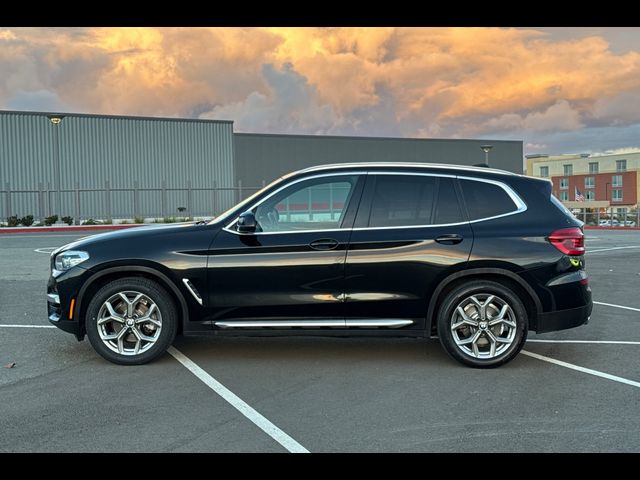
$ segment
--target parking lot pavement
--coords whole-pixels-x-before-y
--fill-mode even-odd
[[[529,342],[524,349],[548,358],[628,380],[627,384],[522,355],[506,366],[491,371],[464,368],[448,358],[437,341],[409,339],[327,338],[178,338],[175,347],[284,432],[310,451],[640,451],[640,389],[632,383],[640,381],[640,345],[548,343]],[[33,250],[59,246],[78,237],[66,235],[0,237],[0,364],[17,363],[13,369],[0,368],[0,395],[3,412],[0,416],[0,451],[287,451],[168,354],[152,364],[138,367],[118,367],[99,358],[87,343],[52,328],[2,328],[9,324],[46,326],[44,296],[49,256]],[[589,230],[587,265],[595,301],[640,308],[640,248],[618,248],[640,245],[640,232]],[[640,341],[640,312],[596,304],[590,324],[576,329],[541,335],[530,334],[530,340]]]

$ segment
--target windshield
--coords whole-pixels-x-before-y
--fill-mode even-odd
[[[217,216],[212,219],[209,223],[217,222],[218,220],[227,216],[233,211],[237,209],[241,210],[240,209],[250,203],[261,194],[266,190],[270,188],[288,176],[289,175],[285,175],[278,178],[239,203],[231,207]]]

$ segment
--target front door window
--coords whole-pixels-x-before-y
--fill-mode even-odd
[[[357,176],[332,176],[299,182],[277,193],[254,209],[260,232],[277,232],[340,229],[346,208],[357,181]]]

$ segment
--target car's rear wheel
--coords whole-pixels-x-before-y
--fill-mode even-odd
[[[438,317],[438,333],[441,343],[449,355],[465,365],[478,368],[493,368],[509,362],[520,352],[527,338],[528,324],[527,313],[522,301],[513,290],[499,283],[491,281],[474,280],[459,285],[449,292],[441,304]]]
[[[106,284],[98,290],[89,303],[86,314],[86,331],[90,342],[96,351],[106,359],[114,363],[126,365],[137,365],[150,362],[165,352],[174,340],[177,330],[178,322],[176,308],[169,294],[158,283],[145,278],[131,277],[116,280]]]

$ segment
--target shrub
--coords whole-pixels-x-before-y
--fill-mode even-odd
[[[134,219],[134,223],[139,224],[145,223],[144,222],[144,218],[142,217],[137,217],[137,215]]]
[[[67,225],[72,225],[73,223],[73,217],[67,216],[63,216],[61,220],[62,220],[62,222],[69,224]]]
[[[176,222],[176,218],[174,217],[164,217],[163,222],[164,223],[174,223]]]
[[[16,215],[14,215],[7,218],[7,226],[10,227],[16,227],[19,225],[20,221]]]
[[[58,220],[58,215],[51,215],[53,216],[45,217],[44,222],[44,223],[46,226],[50,226],[57,222]]]
[[[20,219],[20,223],[24,226],[30,226],[34,223],[34,219],[33,215],[26,215]]]
[[[94,220],[95,219],[90,218],[81,223],[83,224],[81,225],[98,225],[102,224],[102,222]]]
[[[105,220],[101,223],[104,224],[109,225],[113,224],[113,219],[108,219],[106,220]]]

